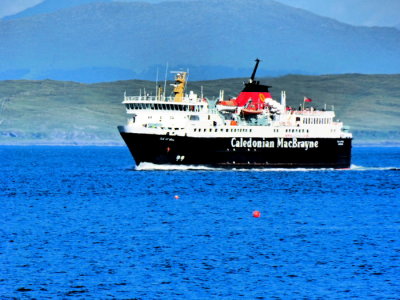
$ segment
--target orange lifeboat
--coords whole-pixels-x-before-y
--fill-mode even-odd
[[[242,109],[241,112],[243,115],[255,115],[262,114],[263,110],[261,109],[253,110],[255,109],[251,109],[245,108],[247,109]]]

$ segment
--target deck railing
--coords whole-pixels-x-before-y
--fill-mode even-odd
[[[175,98],[174,97],[154,96],[148,96],[144,95],[142,96],[124,96],[124,102],[136,102],[140,101],[159,102],[175,102]],[[180,103],[198,103],[202,102],[202,98],[196,98],[184,97]]]

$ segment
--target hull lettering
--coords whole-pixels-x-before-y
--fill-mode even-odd
[[[232,138],[231,141],[231,146],[234,148],[275,148],[275,143],[274,141],[270,141],[263,139],[255,139],[251,138],[247,139],[241,138]]]
[[[308,141],[299,141],[295,138],[289,140],[282,138],[278,138],[276,143],[274,141],[262,139],[244,138],[231,138],[231,144],[232,148],[278,148],[299,149],[303,149],[305,150],[319,148],[319,142],[314,140]]]

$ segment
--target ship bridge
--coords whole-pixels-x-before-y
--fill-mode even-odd
[[[136,111],[140,111],[143,112],[143,110],[156,111],[172,111],[177,112],[181,111],[188,112],[200,112],[204,111],[208,109],[208,101],[204,98],[200,98],[195,94],[192,91],[189,95],[185,95],[179,102],[175,101],[175,97],[153,96],[124,96],[124,101],[122,102],[125,106],[128,113],[132,114]]]

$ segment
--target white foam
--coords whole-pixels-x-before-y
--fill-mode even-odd
[[[399,170],[399,167],[366,167],[352,164],[350,168],[337,169],[331,168],[255,168],[224,168],[212,167],[200,165],[185,165],[161,164],[156,164],[144,162],[139,165],[135,167],[134,170],[139,171],[151,171],[155,170],[166,171],[188,171],[192,170],[209,171],[224,171],[247,172],[290,172],[331,171],[366,171],[383,170],[381,171],[390,170]]]
[[[351,165],[350,169],[348,170],[357,171],[380,171],[395,170],[399,170],[399,167],[367,167],[355,165]]]
[[[160,164],[147,163],[145,162],[140,164],[140,165],[135,167],[135,170],[141,171],[156,170],[162,170],[166,171],[173,170],[179,170],[183,171],[188,170],[205,170],[209,171],[218,170],[225,170],[220,168],[215,168],[199,165],[177,165],[167,164],[159,165]]]
[[[320,171],[324,171],[335,170],[330,168],[261,168],[263,167],[257,168],[258,167],[250,168],[239,168],[241,167],[233,168],[223,168],[213,167],[198,165],[182,165],[162,164],[162,165],[144,162],[137,166],[133,169],[139,171],[151,171],[155,170],[168,171],[175,170],[182,171],[198,170],[207,171],[224,171],[247,172],[297,172]]]

